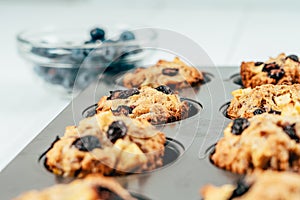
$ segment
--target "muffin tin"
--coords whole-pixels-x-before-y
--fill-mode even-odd
[[[128,190],[139,199],[189,199],[194,200],[201,199],[199,193],[199,189],[206,184],[212,184],[219,185],[229,183],[235,183],[240,176],[223,170],[216,167],[210,162],[209,157],[214,145],[223,134],[223,129],[231,121],[224,116],[224,105],[231,100],[231,91],[242,87],[235,81],[239,78],[235,74],[239,72],[239,68],[235,67],[199,67],[199,69],[209,75],[210,80],[201,86],[199,90],[194,88],[180,91],[181,96],[192,99],[188,101],[194,106],[192,116],[183,120],[156,126],[157,128],[165,133],[168,139],[166,145],[165,165],[162,167],[149,172],[119,176],[115,178]],[[23,150],[0,174],[1,199],[11,199],[28,190],[45,188],[54,184],[69,182],[70,179],[58,177],[47,171],[39,158],[51,144],[55,140],[56,136],[62,136],[67,125],[78,124],[79,120],[89,112],[94,109],[94,105],[102,95],[107,95],[110,90],[122,89],[121,85],[116,83],[117,77],[110,75],[106,75],[100,79],[100,81],[92,84],[79,95],[29,144]]]

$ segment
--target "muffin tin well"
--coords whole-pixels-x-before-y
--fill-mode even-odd
[[[203,107],[200,102],[197,101],[192,99],[186,98],[181,98],[181,101],[183,101],[187,102],[189,108],[188,110],[188,114],[187,118],[181,119],[183,120],[187,119],[196,115],[200,113]],[[96,114],[96,109],[98,105],[96,104],[92,104],[94,105],[89,106],[82,111],[82,117],[87,118],[87,117],[91,117]],[[173,123],[174,122],[170,122],[166,124]]]
[[[160,167],[150,171],[145,171],[141,173],[143,173],[155,171],[160,169],[161,168],[166,167],[170,165],[174,162],[181,156],[182,156],[185,150],[185,148],[183,144],[182,144],[178,141],[174,139],[166,137],[165,150],[165,152],[163,158],[163,165]],[[38,161],[42,167],[52,174],[51,170],[47,167],[46,160],[47,158],[45,157],[46,153],[48,150],[45,151],[45,152],[41,154],[41,155],[38,159]],[[66,178],[65,178],[58,176],[57,175],[57,180],[61,183],[69,182],[75,178],[70,177]],[[57,140],[57,139],[52,143],[53,145]],[[127,174],[123,176],[126,176],[131,174]],[[55,174],[52,175],[56,176]],[[135,173],[130,173],[133,174]]]
[[[230,78],[230,79],[233,83],[238,85],[242,87],[244,87],[242,81],[241,77],[239,73],[235,73],[237,74],[233,74]]]
[[[229,119],[230,119],[230,118],[227,113],[227,109],[229,108],[230,104],[230,102],[227,102],[225,103],[221,106],[219,110],[223,115],[225,117]]]
[[[200,86],[200,90],[189,90],[179,94],[182,97],[186,97],[190,99],[189,103],[192,105],[190,118],[156,127],[167,134],[168,140],[166,147],[165,166],[150,172],[120,176],[115,179],[122,184],[126,189],[134,194],[138,194],[142,195],[142,199],[172,199],[176,200],[187,199],[200,199],[198,191],[203,186],[209,183],[219,185],[236,182],[235,181],[239,176],[218,168],[209,162],[209,155],[211,151],[206,149],[216,143],[223,134],[223,129],[231,121],[224,117],[220,108],[224,103],[230,101],[231,97],[231,91],[238,89],[240,85],[235,84],[232,80],[228,78],[239,71],[239,67],[199,67],[200,70],[208,73],[211,80]],[[92,84],[76,97],[68,107],[62,112],[34,139],[21,152],[8,166],[1,171],[0,176],[1,199],[11,199],[26,191],[34,189],[41,189],[66,180],[64,177],[57,177],[47,171],[41,162],[37,162],[40,155],[50,146],[56,135],[62,136],[66,126],[76,124],[83,118],[94,114],[93,111],[97,102],[101,96],[107,95],[109,91],[122,88],[122,86],[110,83],[116,77],[104,77],[100,81]]]
[[[195,87],[202,87],[200,86],[208,83],[214,78],[214,75],[213,74],[209,72],[201,71],[203,75],[203,80],[200,85],[194,86]],[[127,73],[122,73],[117,75],[117,79],[116,77],[113,81],[113,83],[120,86],[125,87],[123,83],[123,81],[124,75]],[[134,72],[135,69],[131,69],[133,70],[129,70],[128,72]],[[142,68],[147,68],[145,67],[139,67]]]

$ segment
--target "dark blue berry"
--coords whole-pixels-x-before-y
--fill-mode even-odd
[[[256,67],[261,65],[265,63],[261,62],[256,62],[255,61],[254,66],[256,66]]]
[[[251,185],[246,183],[246,182],[241,179],[239,180],[238,180],[236,189],[233,192],[230,198],[228,199],[230,200],[234,198],[242,196],[244,194],[250,189]]]
[[[94,136],[90,135],[82,137],[81,137],[75,140],[72,145],[75,146],[78,150],[83,151],[90,151],[96,148],[102,148],[101,144],[98,138]]]
[[[133,109],[132,107],[129,107],[125,105],[121,105],[119,106],[118,106],[116,110],[112,110],[113,114],[116,115],[123,115],[127,116],[132,113]]]
[[[125,41],[134,40],[135,39],[135,35],[130,31],[123,31],[125,32],[121,33],[120,38],[121,41]]]
[[[103,29],[99,28],[95,28],[90,31],[91,40],[94,41],[99,40],[103,41],[105,38],[105,31]]]
[[[255,66],[259,66],[265,63],[262,62],[255,62],[254,64]]]
[[[233,123],[231,130],[231,133],[235,135],[239,135],[242,134],[242,133],[244,130],[245,129],[250,125],[249,121],[245,118],[238,118],[234,120]]]
[[[274,69],[280,69],[280,66],[278,65],[274,62],[272,63],[268,63],[264,64],[264,66],[262,70],[262,72],[269,72]]]
[[[162,74],[165,75],[170,76],[174,76],[178,74],[179,70],[178,68],[165,68],[162,70]]]
[[[158,92],[159,91],[162,92],[166,94],[173,94],[173,92],[170,87],[163,85],[161,85],[155,88]]]
[[[124,122],[119,120],[118,121],[114,121],[109,127],[107,131],[107,136],[109,140],[113,143],[117,140],[117,139],[122,138],[126,135],[127,131],[127,128]]]
[[[110,100],[119,99],[125,99],[133,95],[136,95],[140,93],[138,89],[136,88],[131,88],[133,89],[125,90],[120,90],[110,91],[110,96],[106,99]]]
[[[272,109],[267,113],[280,115],[281,113],[281,111],[277,111]]]
[[[296,55],[290,55],[285,58],[287,59],[288,58],[296,62],[299,62],[298,56]]]
[[[274,70],[270,70],[268,73],[268,75],[269,77],[274,79],[278,81],[279,80],[284,76],[285,72],[283,69],[272,69]]]
[[[283,126],[283,129],[284,131],[289,137],[297,142],[299,142],[299,138],[297,134],[296,135],[295,124],[291,124],[293,125],[287,125]]]
[[[253,113],[254,115],[258,115],[264,113],[265,111],[264,110],[259,108],[260,109],[256,109]]]

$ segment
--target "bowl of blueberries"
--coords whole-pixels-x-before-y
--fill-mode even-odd
[[[131,31],[127,28],[106,28],[102,26],[87,28],[46,28],[38,30],[29,30],[18,33],[17,38],[18,50],[21,56],[33,66],[33,71],[40,81],[49,89],[59,91],[63,94],[72,94],[77,93],[86,87],[103,73],[112,74],[131,69],[137,66],[147,54],[147,51],[143,51],[142,46],[154,43],[156,38],[156,33],[151,29],[146,29],[143,31]]]

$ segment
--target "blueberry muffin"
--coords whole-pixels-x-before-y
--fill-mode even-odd
[[[232,92],[233,98],[227,110],[228,117],[233,119],[241,117],[248,118],[265,112],[269,113],[285,115],[299,115],[300,111],[300,84],[288,85],[279,85],[265,84],[267,85],[258,86],[254,88],[239,89]]]
[[[67,127],[64,136],[55,142],[47,152],[45,160],[45,165],[47,169],[57,175],[64,176],[69,176],[82,177],[90,173],[99,173],[105,175],[116,175],[130,173],[137,173],[154,169],[163,165],[164,145],[166,140],[165,135],[157,130],[149,123],[145,120],[137,120],[122,116],[115,116],[110,112],[103,112],[92,117],[82,120],[77,127],[73,126]]]
[[[220,168],[239,174],[243,174],[254,169],[268,169],[282,171],[291,171],[300,172],[300,145],[299,141],[300,135],[300,117],[284,116],[265,113],[248,119],[244,118],[238,118],[232,121],[224,130],[224,137],[217,142],[215,149],[210,158],[213,164]]]
[[[239,180],[236,185],[229,184],[218,187],[211,185],[207,185],[203,187],[200,191],[201,195],[203,196],[204,200],[254,200],[300,200],[300,175],[294,173],[288,172],[264,171],[257,171],[252,174],[247,176],[243,179]]]
[[[189,108],[187,102],[180,100],[179,96],[172,91],[168,86],[159,86],[155,88],[145,86],[140,89],[132,88],[133,89],[111,91],[109,96],[105,96],[101,98],[98,104],[96,111],[98,113],[111,110],[115,115],[125,115],[131,118],[140,119],[144,119],[148,121],[153,124],[162,124],[179,120],[188,117],[188,110]]]
[[[242,82],[244,87],[249,87],[253,88],[260,85],[267,84],[285,84],[289,85],[297,83],[300,83],[300,65],[298,57],[295,55],[291,55],[287,56],[283,53],[274,58],[270,58],[267,62],[242,62],[241,66],[240,71]]]
[[[123,199],[124,200],[137,200],[129,194],[129,192],[124,189],[121,185],[111,178],[105,177],[98,174],[90,175],[84,179],[79,179],[74,181],[69,184],[60,184],[44,189],[40,191],[33,190],[25,193],[14,199],[17,200],[79,200],[77,199],[86,200],[119,200]]]
[[[148,86],[157,87],[161,85],[167,85],[173,89],[177,89],[189,87],[194,86],[200,83],[204,80],[203,74],[195,68],[191,66],[189,66],[183,62],[177,57],[173,61],[169,62],[170,61],[160,60],[154,65],[150,67],[146,68],[137,68],[134,72],[125,74],[123,81],[123,85],[128,88],[137,88],[141,86]]]

